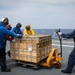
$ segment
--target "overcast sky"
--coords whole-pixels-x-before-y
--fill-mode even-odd
[[[26,24],[30,24],[33,29],[46,29],[61,28],[66,28],[64,29],[68,28],[73,29],[75,28],[75,0],[0,0],[0,19],[4,17],[8,17],[11,25],[14,27],[18,21],[19,22],[22,24],[22,28],[26,28],[25,27]]]

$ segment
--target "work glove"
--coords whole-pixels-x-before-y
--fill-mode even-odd
[[[62,35],[62,33],[60,32],[58,32],[58,35]]]
[[[12,42],[15,42],[17,40],[13,39]]]
[[[22,38],[22,35],[19,35],[18,38]]]
[[[24,34],[25,36],[29,34],[26,34],[28,33]]]

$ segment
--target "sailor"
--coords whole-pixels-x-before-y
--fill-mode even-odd
[[[75,64],[75,44],[74,47],[72,51],[69,56],[68,61],[68,63],[66,69],[61,71],[63,73],[71,74],[74,66]],[[68,39],[73,38],[74,40],[74,44],[75,42],[75,30],[71,31],[73,32],[67,33],[66,34],[64,33],[59,32],[57,33],[63,37],[63,38],[67,38]]]
[[[7,41],[6,37],[7,35],[19,38],[22,38],[22,35],[19,35],[12,32],[7,29],[6,26],[7,25],[9,24],[9,21],[7,17],[5,17],[1,19],[0,24],[0,60],[1,72],[10,72],[12,70],[9,68],[7,68],[6,61],[6,53],[5,49],[6,45],[6,39]]]
[[[34,35],[35,33],[33,29],[32,30],[30,24],[26,24],[25,28],[23,32],[24,35]]]

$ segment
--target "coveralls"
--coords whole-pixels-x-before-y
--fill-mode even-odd
[[[6,64],[6,55],[5,51],[6,41],[7,40],[6,37],[8,35],[13,37],[17,37],[18,39],[19,35],[15,34],[16,33],[11,32],[5,28],[5,27],[1,22],[0,24],[0,63],[1,69],[5,69],[7,67]]]
[[[24,34],[33,35],[35,34],[34,30],[31,29],[29,30],[24,29],[23,34],[26,35]]]
[[[15,27],[11,29],[11,31],[17,34],[22,34],[22,32],[20,28],[16,27]]]
[[[75,45],[72,51],[69,56],[68,61],[68,62],[66,70],[68,72],[72,72],[72,70],[75,64]],[[72,38],[73,38],[75,43],[75,30],[74,30],[71,32],[66,34],[62,34],[63,39],[64,38],[69,38],[67,39]]]

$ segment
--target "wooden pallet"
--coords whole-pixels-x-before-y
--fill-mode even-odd
[[[41,67],[40,63],[43,62],[45,62],[47,58],[46,56],[46,58],[42,60],[37,63],[30,62],[26,61],[17,60],[13,59],[13,60],[17,66],[20,65],[25,68],[28,68],[26,67],[30,66],[35,70],[39,69]]]

